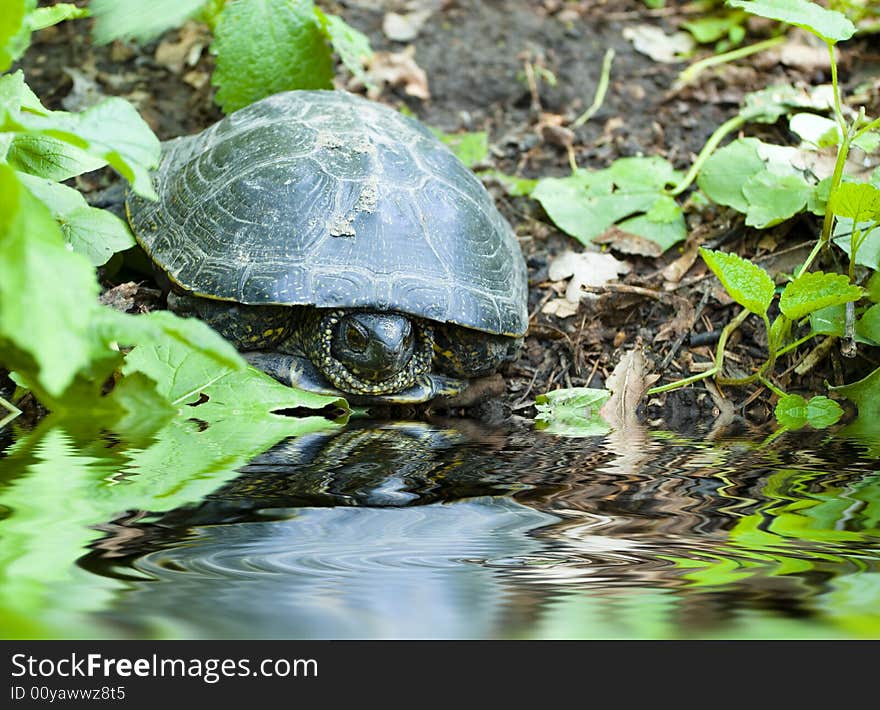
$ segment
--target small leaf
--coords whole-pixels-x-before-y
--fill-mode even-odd
[[[860,420],[875,431],[880,423],[880,368],[876,368],[868,376],[854,383],[842,386],[829,388],[857,404]]]
[[[148,3],[141,0],[90,0],[89,6],[94,19],[93,36],[96,44],[105,44],[115,39],[133,39],[139,42],[145,42],[157,37],[166,30],[180,26],[202,8],[210,0],[152,0]]]
[[[311,0],[238,0],[225,5],[217,21],[212,52],[217,55],[217,65],[211,81],[218,89],[215,99],[225,113],[229,113],[275,93],[295,89],[332,89],[333,67],[331,51]]]
[[[437,129],[431,128],[432,132],[444,143],[448,146],[463,163],[470,168],[486,160],[489,151],[488,134],[484,131],[447,134]]]
[[[363,65],[373,56],[373,51],[366,35],[349,25],[337,15],[326,14],[316,7],[315,13],[334,49],[343,63],[355,77],[361,81],[367,88],[373,88],[374,84],[370,80]]]
[[[507,194],[513,196],[528,196],[534,191],[538,183],[537,179],[524,178],[508,175],[496,170],[480,171],[480,177],[493,179],[500,183],[504,188]]]
[[[862,295],[862,289],[850,283],[846,275],[820,272],[809,272],[801,275],[786,286],[780,298],[779,305],[781,312],[790,319],[795,321],[818,309],[858,300]]]
[[[852,22],[840,12],[829,10],[807,0],[729,0],[728,4],[733,7],[741,8],[752,14],[794,25],[811,32],[829,43],[834,43],[851,38],[856,30]]]
[[[839,217],[852,219],[856,222],[875,221],[880,219],[880,189],[868,183],[859,183],[843,182],[831,194],[830,198],[831,208],[834,214]]]
[[[875,345],[880,344],[880,304],[875,304],[865,311],[856,323],[856,334]]]
[[[766,169],[764,161],[760,157],[757,149],[758,139],[746,138],[736,140],[717,151],[707,160],[697,179],[698,186],[711,199],[716,203],[732,207],[743,214],[748,210],[749,204],[742,190],[743,184],[750,178]]]
[[[600,436],[608,433],[612,427],[599,415],[599,409],[612,396],[608,390],[585,388],[571,388],[551,391],[536,398],[536,427],[541,430],[559,435],[579,437]]]
[[[742,186],[742,191],[748,203],[745,224],[762,229],[778,224],[790,218],[804,209],[813,189],[798,175],[779,175],[765,170],[749,177]]]
[[[816,396],[807,401],[800,395],[791,394],[781,397],[775,409],[775,415],[780,424],[786,428],[796,430],[807,424],[816,429],[826,428],[836,423],[843,414],[843,410],[838,403],[824,396]]]
[[[774,295],[775,287],[771,278],[763,269],[735,254],[709,250],[701,247],[700,252],[704,260],[734,300],[752,313],[761,316],[765,315]]]
[[[77,190],[55,182],[25,175],[19,177],[32,193],[50,208],[53,216],[59,224],[65,239],[74,251],[87,257],[94,266],[102,266],[115,253],[125,250],[135,245],[135,240],[126,223],[109,211],[89,206],[82,195]]]

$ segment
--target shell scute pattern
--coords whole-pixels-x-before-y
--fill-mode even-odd
[[[477,178],[426,128],[386,107],[343,92],[301,91],[275,95],[234,113],[200,134],[166,143],[156,178],[159,203],[129,196],[130,219],[140,243],[180,286],[196,295],[251,304],[312,305],[324,308],[366,307],[392,310],[499,334],[522,335],[527,325],[525,266],[515,236]]]

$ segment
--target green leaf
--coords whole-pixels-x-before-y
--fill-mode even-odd
[[[49,207],[53,216],[59,224],[65,239],[75,252],[86,256],[94,267],[102,265],[115,253],[129,248],[135,245],[134,237],[125,222],[108,211],[89,206],[79,191],[56,182],[21,174],[20,179],[36,197]]]
[[[780,424],[789,429],[798,429],[808,424],[817,429],[826,428],[836,423],[843,414],[843,409],[835,401],[823,396],[816,396],[807,401],[800,395],[790,394],[781,397],[775,409],[775,415]]]
[[[97,306],[96,299],[98,288],[92,267],[85,258],[70,251],[66,246],[60,230],[46,207],[25,188],[8,165],[0,165],[0,358],[9,368],[29,371],[35,363],[39,384],[51,395],[59,396],[91,358],[91,344],[88,336],[91,316]]]
[[[236,0],[227,4],[218,18],[212,50],[217,56],[217,65],[211,81],[218,89],[215,99],[224,112],[228,113],[275,93],[295,89],[331,89],[333,74],[332,54],[311,0]]]
[[[46,28],[54,25],[66,20],[83,18],[89,15],[89,10],[86,8],[82,8],[70,3],[59,3],[51,6],[36,8],[28,15],[27,21],[30,30],[34,31]]]
[[[789,120],[789,128],[803,140],[819,148],[827,147],[839,144],[841,139],[841,132],[838,124],[829,118],[812,113],[800,113],[792,116]]]
[[[599,410],[612,394],[608,390],[585,388],[570,388],[555,390],[538,396],[535,402],[538,413],[536,417],[536,428],[554,434],[577,437],[600,436],[608,433],[612,428],[599,414]]]
[[[798,175],[779,175],[765,170],[749,177],[742,186],[742,192],[748,203],[745,224],[761,229],[778,224],[790,218],[804,209],[813,189]]]
[[[17,169],[35,176],[55,181],[63,181],[80,174],[101,168],[107,164],[105,160],[93,156],[81,149],[61,140],[41,135],[21,133],[13,136],[7,155],[7,162]]]
[[[849,283],[848,277],[841,274],[817,272],[808,272],[801,275],[786,286],[780,298],[779,305],[781,312],[790,319],[795,321],[819,309],[858,300],[862,295],[862,289]]]
[[[715,42],[729,35],[732,29],[739,27],[743,20],[743,13],[732,13],[727,15],[703,17],[681,23],[682,27],[690,33],[698,43],[705,44]]]
[[[446,144],[465,165],[470,168],[485,161],[488,155],[489,148],[488,141],[488,135],[485,131],[448,134],[434,128],[430,129],[442,142]]]
[[[617,226],[623,231],[638,235],[659,245],[664,251],[679,242],[684,240],[687,235],[686,223],[681,208],[673,198],[662,194],[644,215],[640,215],[621,221]]]
[[[834,214],[839,217],[852,219],[856,222],[875,221],[880,219],[880,189],[868,183],[859,183],[843,182],[831,194],[830,198],[831,208]]]
[[[4,125],[0,125],[0,130],[11,130],[40,134],[64,141],[108,163],[123,175],[137,194],[147,197],[157,197],[151,183],[149,170],[157,165],[161,150],[159,141],[134,107],[122,98],[111,97],[80,113],[56,112],[35,113],[30,110],[11,115],[7,113]]]
[[[508,195],[515,196],[529,196],[535,189],[539,180],[535,179],[524,178],[508,175],[496,170],[480,171],[480,177],[494,179],[503,186]]]
[[[876,227],[874,222],[861,222],[856,225],[862,233],[861,240],[857,249],[855,263],[869,268],[876,271],[880,269],[880,227]],[[851,222],[838,221],[835,225],[833,232],[833,243],[843,250],[847,255],[851,255],[851,246],[853,227]]]
[[[856,323],[855,329],[858,336],[876,345],[880,345],[880,304],[875,304],[865,311]]]
[[[6,71],[26,50],[30,41],[31,30],[26,20],[28,14],[36,5],[36,0],[4,0],[3,9],[0,13],[0,71]]]
[[[775,287],[771,278],[763,269],[735,254],[709,250],[701,247],[700,252],[704,260],[734,300],[752,313],[761,316],[765,315],[773,298]]]
[[[731,207],[742,213],[746,213],[749,204],[742,190],[743,184],[753,176],[765,170],[765,163],[760,157],[757,150],[758,140],[750,138],[736,140],[717,151],[706,161],[697,178],[698,187],[714,202]]]
[[[615,161],[610,168],[600,171],[577,170],[567,178],[541,178],[530,195],[539,201],[547,214],[558,227],[585,244],[619,221],[655,209],[652,217],[628,221],[625,228],[649,239],[655,239],[664,246],[684,237],[679,217],[664,199],[663,188],[677,180],[678,174],[667,161],[655,156],[647,158],[626,158]]]
[[[741,8],[752,14],[794,25],[811,32],[830,44],[850,39],[857,30],[852,22],[840,12],[829,10],[807,0],[728,0],[728,4],[733,7]]]
[[[183,25],[185,21],[195,15],[209,0],[152,0],[148,3],[141,0],[91,0],[89,7],[94,18],[93,35],[96,44],[104,44],[116,39],[133,39],[140,42],[145,42],[157,37],[166,30]]]
[[[323,29],[340,59],[353,75],[358,79],[368,88],[374,87],[363,66],[374,54],[366,35],[349,25],[337,15],[326,14],[315,6],[315,13],[320,22]]]
[[[854,435],[868,435],[864,437],[876,445],[880,428],[880,368],[876,368],[868,376],[854,383],[842,386],[829,388],[854,402],[858,408],[858,420],[847,428],[848,432]]]

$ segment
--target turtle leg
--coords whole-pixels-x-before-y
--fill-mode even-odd
[[[505,362],[517,359],[522,343],[522,339],[501,335],[494,335],[479,331],[449,324],[434,326],[434,356],[433,361],[435,369],[453,376],[470,379],[486,376],[494,372]]]
[[[254,367],[277,380],[283,384],[316,393],[338,396],[342,393],[330,385],[308,358],[294,354],[278,352],[263,352],[257,351],[241,353],[245,360]]]

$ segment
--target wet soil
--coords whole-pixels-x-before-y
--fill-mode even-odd
[[[446,131],[487,130],[491,141],[488,167],[524,177],[568,174],[572,158],[580,167],[600,169],[622,156],[660,155],[685,169],[716,127],[736,112],[743,94],[779,82],[822,83],[829,79],[821,67],[788,66],[757,56],[706,74],[697,84],[676,92],[672,87],[683,63],[659,63],[636,51],[623,34],[625,28],[647,23],[671,32],[695,12],[691,4],[670,2],[660,10],[648,10],[640,0],[488,0],[446,0],[429,4],[436,9],[411,42],[393,42],[382,31],[386,12],[405,10],[405,3],[386,0],[353,0],[318,3],[367,34],[376,51],[398,53],[413,47],[415,62],[426,72],[430,99],[410,97],[401,87],[386,87],[377,100],[399,107],[405,105],[424,122]],[[669,280],[662,271],[683,253],[676,247],[661,256],[618,255],[631,263],[633,271],[565,318],[542,313],[543,305],[560,294],[565,285],[549,281],[547,264],[564,251],[585,248],[556,229],[533,200],[507,196],[498,184],[486,181],[520,238],[530,271],[530,328],[520,360],[505,368],[505,393],[470,408],[469,415],[496,422],[531,414],[534,395],[562,386],[602,386],[624,352],[642,347],[652,368],[668,382],[689,375],[712,360],[717,333],[736,312],[698,260],[679,280]],[[200,130],[223,116],[211,100],[209,36],[191,25],[141,47],[119,42],[98,48],[90,43],[88,20],[40,31],[22,63],[28,82],[48,107],[78,110],[99,95],[120,95],[133,102],[162,140]],[[701,243],[757,259],[765,268],[790,271],[805,254],[818,232],[818,223],[808,216],[761,233],[743,227],[742,217],[717,208],[688,211],[689,247]],[[774,402],[769,392],[745,388],[720,392],[700,386],[652,399],[644,415],[680,427],[716,415],[725,396],[739,414],[759,423],[770,416]],[[823,381],[839,384],[873,365],[859,358],[844,361],[834,349],[808,373],[792,383],[794,360],[779,363],[780,384],[798,390],[824,391]],[[762,326],[747,321],[728,345],[731,365],[745,374],[764,359],[766,341]],[[865,42],[854,41],[840,54],[841,77],[845,90],[863,80],[878,60]],[[113,260],[102,275],[108,288],[136,276],[146,291],[130,300],[133,311],[160,306],[148,276],[132,272],[131,258],[125,265]],[[569,126],[594,99],[604,54],[611,47],[616,51],[607,95],[599,111],[580,128]],[[78,179],[78,186],[88,193],[105,187],[114,177],[97,172]],[[783,127],[763,126],[759,130],[781,143],[794,142]],[[876,82],[866,98],[870,112],[879,105]],[[187,57],[168,60],[168,48],[188,47]],[[757,40],[768,30],[757,22],[750,29]],[[351,89],[350,77],[341,68],[339,83]]]

